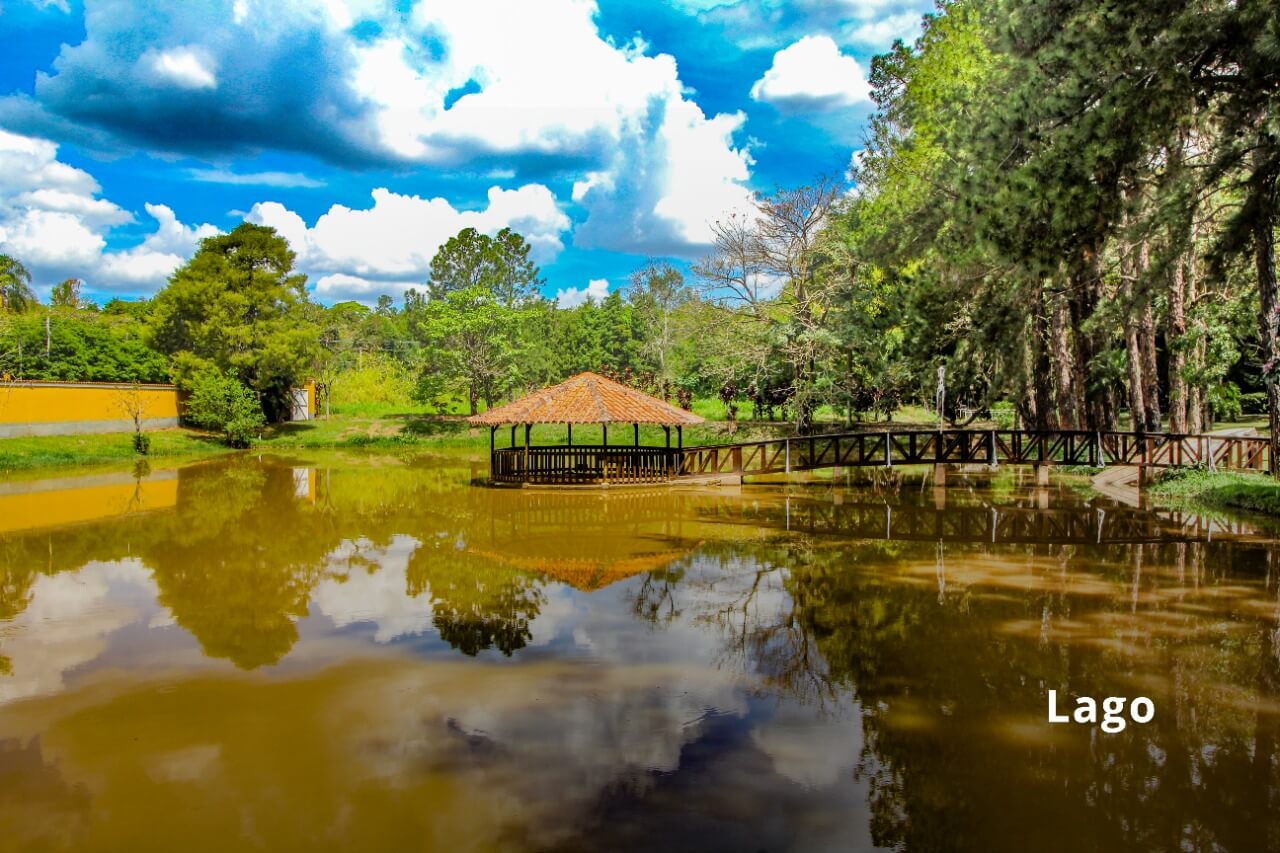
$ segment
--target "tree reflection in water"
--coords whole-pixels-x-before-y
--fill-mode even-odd
[[[752,638],[770,637],[770,631],[794,632],[789,649],[817,648],[819,656],[792,653],[787,662],[803,667],[821,661],[809,678],[853,695],[861,707],[865,749],[858,774],[870,782],[873,836],[878,844],[903,849],[1044,849],[1077,847],[1084,827],[1094,846],[1106,849],[1274,849],[1280,845],[1280,766],[1277,760],[1280,676],[1274,643],[1275,615],[1260,619],[1238,568],[1205,575],[1204,543],[1128,546],[1117,549],[985,549],[953,556],[945,596],[930,581],[936,558],[933,544],[872,544],[825,549],[790,547],[785,585],[795,605],[780,625],[751,627]],[[1046,726],[1046,693],[1051,687],[1068,696],[1151,695],[1158,710],[1154,723],[1107,736],[1083,727]],[[1209,593],[1216,585],[1230,590],[1225,608]],[[1274,601],[1275,581],[1267,574],[1262,584]],[[1198,567],[1186,587],[1187,560]],[[1207,605],[1216,611],[1208,621],[1197,611]]]
[[[420,544],[410,560],[408,572],[408,594],[414,596],[429,592],[433,614],[433,624],[442,640],[469,657],[491,647],[508,656],[525,646],[531,638],[529,623],[537,617],[545,596],[540,583],[533,577],[497,564],[493,560],[470,555],[454,541],[441,535]]]
[[[570,495],[468,488],[466,467],[428,464],[334,465],[315,474],[283,460],[195,465],[179,471],[175,507],[0,537],[0,622],[20,617],[41,577],[130,557],[154,580],[157,599],[207,654],[248,670],[280,662],[299,641],[298,624],[312,614],[317,588],[384,571],[394,550],[404,577],[404,605],[431,615],[407,622],[469,657],[492,651],[534,665],[539,657],[520,657],[570,587],[575,604],[591,599],[582,645],[603,664],[592,677],[632,679],[607,702],[594,683],[574,699],[572,720],[594,754],[623,735],[638,739],[613,759],[599,759],[574,803],[597,802],[595,830],[625,845],[649,806],[673,815],[698,795],[698,768],[722,766],[761,780],[796,755],[787,778],[816,786],[867,785],[871,835],[879,845],[903,849],[1280,849],[1280,648],[1278,586],[1271,543],[1204,542],[1165,519],[1135,512],[1099,512],[1068,497],[1044,511],[1019,494],[958,496],[942,511],[907,494],[866,500],[794,497],[766,487],[743,494]],[[484,742],[473,729],[450,729],[448,760],[472,770],[502,751],[533,750],[530,765],[554,764],[553,735],[572,762],[573,732],[561,731],[567,711],[520,708],[495,717]],[[1151,696],[1156,720],[1114,736],[1045,722],[1047,690],[1066,696]],[[680,662],[683,696],[660,696],[639,666],[656,648]],[[417,742],[422,712],[408,707],[379,758],[416,767],[394,744]],[[815,756],[842,738],[861,752],[856,771],[836,761],[830,776],[814,771]],[[501,708],[512,682],[475,676],[460,704],[482,686],[491,708]],[[563,691],[523,667],[508,667],[549,698]],[[796,742],[782,722],[830,740]],[[569,685],[580,676],[569,658],[554,677]],[[755,795],[784,796],[776,776]],[[453,653],[450,664],[493,675]],[[417,695],[434,696],[449,684],[432,682]],[[633,727],[642,708],[654,731]],[[698,692],[715,669],[716,690]],[[404,672],[410,684],[434,670]]]

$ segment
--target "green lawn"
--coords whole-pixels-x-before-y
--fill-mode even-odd
[[[59,466],[89,466],[130,461],[137,458],[132,445],[132,434],[128,432],[69,436],[43,436],[0,439],[0,473]],[[165,459],[179,457],[194,457],[219,453],[225,450],[216,438],[193,430],[172,429],[149,432],[151,447],[149,459]]]
[[[1212,472],[1197,468],[1169,469],[1148,490],[1150,495],[1163,502],[1194,507],[1223,508],[1242,510],[1276,516],[1280,516],[1280,482],[1266,474],[1235,472]]]

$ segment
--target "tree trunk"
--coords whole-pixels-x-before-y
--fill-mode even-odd
[[[1051,349],[1055,366],[1056,393],[1059,429],[1074,429],[1078,428],[1073,366],[1075,361],[1070,330],[1070,316],[1065,297],[1060,294],[1054,297],[1051,330],[1053,340]]]
[[[1161,432],[1162,420],[1158,366],[1156,351],[1156,326],[1153,307],[1149,291],[1144,290],[1142,298],[1143,306],[1138,329],[1144,387],[1143,394],[1146,416],[1146,431],[1151,432]]]
[[[1145,432],[1160,433],[1162,425],[1156,339],[1157,331],[1149,272],[1150,267],[1149,244],[1144,236],[1137,245],[1134,289],[1135,301],[1133,310],[1138,317],[1138,341],[1141,359],[1141,370],[1143,385],[1143,401],[1145,409]]]
[[[1192,434],[1200,434],[1204,432],[1205,426],[1205,410],[1204,395],[1200,385],[1193,382],[1188,385],[1187,392],[1187,431]],[[1191,354],[1191,370],[1196,370],[1199,365],[1197,361],[1202,362],[1204,355],[1203,341],[1198,340]]]
[[[475,416],[478,412],[478,396],[475,382],[469,384],[469,405],[470,415]]]
[[[1033,361],[1033,371],[1032,380],[1034,391],[1034,429],[1038,431],[1046,431],[1056,425],[1057,418],[1052,412],[1051,386],[1052,380],[1052,371],[1047,337],[1049,324],[1043,286],[1038,284],[1036,305],[1033,314],[1032,345]]]
[[[1122,245],[1120,259],[1121,286],[1120,293],[1123,310],[1123,323],[1126,353],[1126,366],[1128,385],[1128,406],[1130,418],[1130,430],[1142,436],[1146,431],[1145,384],[1143,374],[1143,362],[1139,335],[1140,313],[1135,295],[1138,291],[1136,280],[1139,272],[1133,245]]]
[[[1168,352],[1168,383],[1169,387],[1168,402],[1169,432],[1176,434],[1187,433],[1186,410],[1186,387],[1184,378],[1185,358],[1183,338],[1186,330],[1185,315],[1185,270],[1181,257],[1171,265],[1168,294],[1168,315],[1166,325],[1166,345]]]
[[[1280,472],[1280,386],[1276,380],[1280,375],[1275,372],[1275,365],[1280,363],[1280,343],[1277,339],[1277,325],[1271,319],[1280,302],[1277,286],[1274,225],[1276,196],[1275,177],[1264,174],[1255,174],[1250,181],[1250,194],[1255,205],[1254,234],[1254,249],[1259,295],[1259,326],[1263,365],[1272,365],[1272,371],[1264,370],[1268,402],[1270,450],[1269,468],[1273,476]]]
[[[1083,331],[1085,324],[1092,316],[1097,303],[1097,290],[1100,280],[1097,252],[1091,245],[1082,249],[1077,263],[1072,271],[1069,303],[1072,326],[1076,344],[1073,371],[1077,411],[1082,415],[1085,429],[1092,431],[1104,429],[1111,420],[1105,393],[1089,389],[1088,380],[1090,361],[1101,348],[1095,340],[1097,333],[1087,334]]]
[[[1200,379],[1196,378],[1187,385],[1187,428],[1189,433],[1200,434],[1204,429],[1204,390]],[[1199,282],[1195,262],[1196,229],[1193,224],[1191,242],[1185,260],[1185,304],[1194,307],[1197,299]],[[1194,344],[1190,350],[1187,367],[1191,377],[1199,377],[1203,375],[1205,352],[1205,343],[1202,325],[1197,314],[1193,314],[1193,325],[1195,329]]]

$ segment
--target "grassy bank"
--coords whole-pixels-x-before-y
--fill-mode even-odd
[[[1280,482],[1264,474],[1229,472],[1213,472],[1198,468],[1169,469],[1149,489],[1149,494],[1160,502],[1182,506],[1240,510],[1280,517]]]
[[[0,439],[0,474],[48,467],[93,466],[132,461],[137,457],[132,447],[132,433],[107,433],[103,434],[60,436],[41,436]],[[158,460],[192,458],[224,452],[224,448],[216,438],[193,430],[173,429],[150,432],[151,444],[149,458]]]
[[[359,414],[345,414],[303,422],[289,423],[267,428],[254,447],[265,452],[329,448],[366,448],[382,450],[428,451],[434,448],[469,448],[488,450],[489,430],[472,428],[460,417],[443,417],[370,405]],[[0,476],[43,469],[96,466],[129,462],[137,458],[133,450],[131,432],[87,435],[46,436],[0,439]],[[230,452],[217,437],[194,430],[174,429],[150,432],[151,449],[147,458],[153,462],[177,461]],[[684,444],[695,445],[764,439],[785,433],[788,424],[740,425],[734,430],[729,424],[710,422],[684,429]],[[564,426],[540,425],[533,427],[530,439],[533,444],[561,444],[567,439]],[[574,444],[600,444],[603,437],[600,426],[579,426],[572,431]],[[660,445],[666,440],[660,427],[641,426],[640,439],[643,444]],[[631,426],[610,429],[609,444],[628,445],[634,440]],[[496,435],[498,447],[508,446],[513,438],[509,428],[501,428]],[[520,446],[524,441],[523,430],[517,429],[515,439]]]

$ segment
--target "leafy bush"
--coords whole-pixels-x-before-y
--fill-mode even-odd
[[[1266,392],[1251,392],[1240,395],[1240,405],[1242,413],[1247,414],[1267,414],[1267,396]]]
[[[137,382],[163,382],[167,380],[167,365],[165,357],[145,344],[145,325],[126,316],[104,314],[95,311],[62,309],[51,311],[42,309],[19,315],[8,315],[0,325],[0,373],[8,372],[22,379],[43,380]]]
[[[991,405],[990,410],[991,418],[998,429],[1012,429],[1016,421],[1016,410],[1013,403],[1005,401],[1001,401]]]
[[[250,446],[265,421],[262,410],[255,394],[232,375],[209,371],[198,376],[190,382],[190,394],[185,407],[185,418],[195,425],[221,433],[229,446],[241,448]]]
[[[1233,382],[1227,382],[1209,386],[1207,390],[1207,397],[1212,411],[1216,419],[1230,421],[1239,420],[1243,412],[1243,396],[1240,392],[1239,387]]]
[[[132,441],[134,451],[139,455],[145,456],[149,453],[151,445],[151,436],[139,431],[133,434]]]
[[[382,356],[367,356],[363,366],[350,368],[340,371],[333,379],[330,403],[335,411],[349,414],[367,407],[389,407],[400,406],[411,408],[414,401],[415,378],[411,372],[395,360]]]

